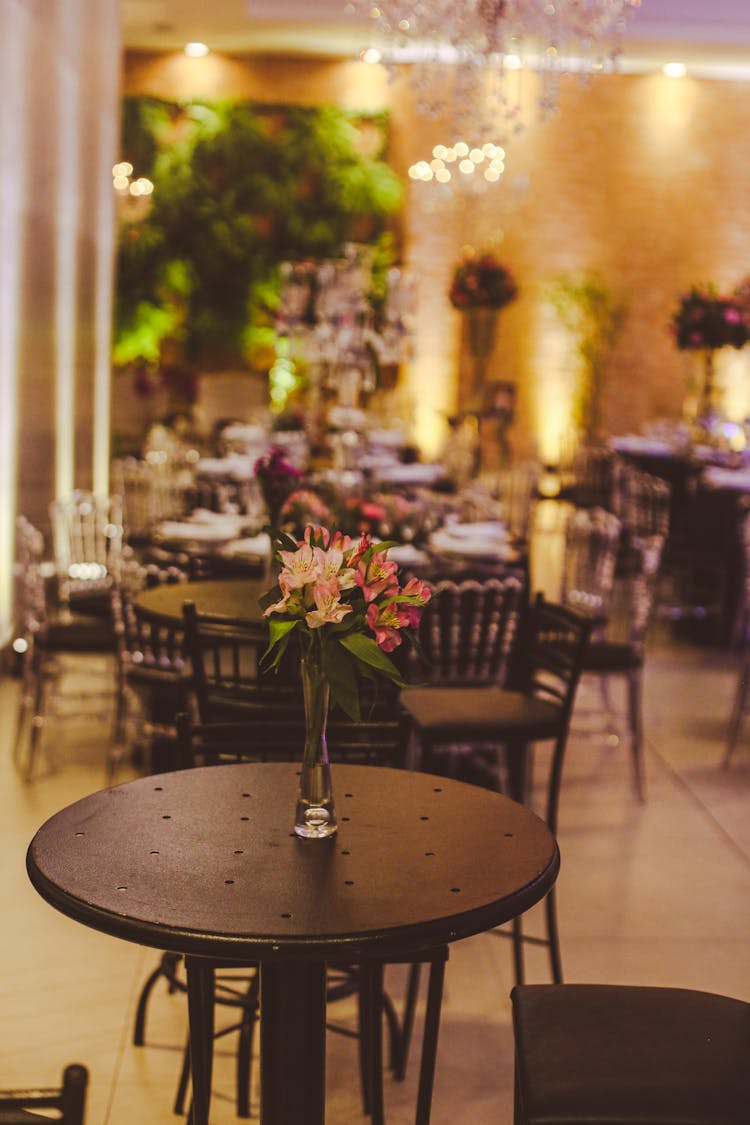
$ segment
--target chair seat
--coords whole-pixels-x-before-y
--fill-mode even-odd
[[[493,687],[433,688],[406,688],[401,695],[402,704],[422,736],[435,740],[441,738],[471,741],[476,739],[504,741],[520,734],[527,741],[555,737],[559,734],[561,710],[557,705],[521,693]]]
[[[604,672],[629,671],[641,667],[644,662],[644,655],[642,650],[625,642],[614,642],[591,640],[584,656],[583,667],[584,672],[600,671]]]
[[[516,987],[512,993],[516,1050],[520,1125],[680,1125],[746,1125],[750,1120],[750,1005],[734,999],[697,991],[651,987],[592,985],[540,985]]]
[[[61,652],[81,652],[86,653],[113,652],[115,645],[115,635],[112,623],[94,615],[74,614],[51,618],[37,642],[43,649]]]

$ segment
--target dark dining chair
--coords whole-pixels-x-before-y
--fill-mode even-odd
[[[52,1121],[62,1125],[83,1125],[89,1075],[87,1068],[79,1064],[70,1064],[64,1068],[61,1086],[54,1088],[41,1087],[18,1089],[0,1089],[0,1125],[43,1125]]]
[[[748,707],[748,697],[750,690],[750,511],[745,510],[742,515],[739,531],[744,567],[742,601],[739,617],[740,651],[732,708],[726,734],[725,749],[722,763],[725,768],[729,766],[737,746]]]
[[[750,1119],[750,1084],[747,1061],[750,1054],[750,1003],[720,995],[677,988],[612,985],[571,984],[563,985],[527,985],[512,989],[516,1063],[514,1125],[668,1125],[745,1125]]]
[[[506,787],[509,795],[520,802],[529,802],[530,744],[540,741],[553,741],[554,747],[547,780],[545,817],[552,832],[556,833],[563,761],[574,700],[591,628],[591,619],[568,607],[548,602],[540,593],[531,608],[521,642],[523,655],[519,689],[510,689],[497,684],[475,686],[407,688],[402,694],[402,706],[410,717],[412,732],[420,747],[419,765],[428,772],[441,772],[441,748],[453,744],[503,747],[507,773]],[[563,979],[553,890],[545,899],[547,937],[534,942],[547,946],[554,981]],[[514,921],[512,931],[516,982],[524,980],[523,933],[520,919]]]

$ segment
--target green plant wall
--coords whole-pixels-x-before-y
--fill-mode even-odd
[[[284,260],[335,258],[347,241],[378,243],[386,237],[390,218],[401,204],[401,183],[386,162],[387,116],[361,116],[333,107],[311,108],[262,106],[250,103],[197,101],[179,104],[146,97],[124,99],[121,153],[133,165],[135,177],[148,176],[155,188],[148,200],[121,207],[116,288],[114,364],[156,366],[168,360],[204,370],[252,365],[272,335],[272,314],[278,295],[278,264]]]

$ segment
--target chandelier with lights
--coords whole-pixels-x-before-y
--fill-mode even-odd
[[[455,137],[464,139],[442,146],[448,154],[467,144],[467,153],[487,155],[488,146],[500,147],[524,128],[521,75],[524,70],[534,70],[539,76],[538,108],[543,119],[558,107],[560,79],[569,73],[582,77],[613,68],[621,52],[621,41],[629,14],[640,5],[641,0],[373,0],[353,0],[354,8],[370,16],[383,62],[392,69],[408,62],[420,114],[436,117],[449,116]],[[411,178],[445,183],[455,176],[444,156],[434,156],[411,167]],[[488,182],[498,182],[503,174],[495,156],[495,163],[489,176],[489,160],[475,162]],[[457,166],[469,177],[468,156],[458,156]]]

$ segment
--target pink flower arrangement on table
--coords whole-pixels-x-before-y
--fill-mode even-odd
[[[389,656],[406,638],[412,640],[423,610],[431,595],[430,588],[414,577],[399,587],[396,563],[386,557],[391,543],[374,543],[366,533],[357,541],[321,527],[308,526],[300,542],[283,535],[282,549],[277,554],[282,567],[275,587],[260,600],[265,616],[269,618],[270,637],[265,659],[271,668],[278,665],[293,635],[298,636],[303,659],[315,663],[329,683],[334,699],[352,719],[360,719],[357,674],[370,678],[381,676],[401,685],[401,675]]]

